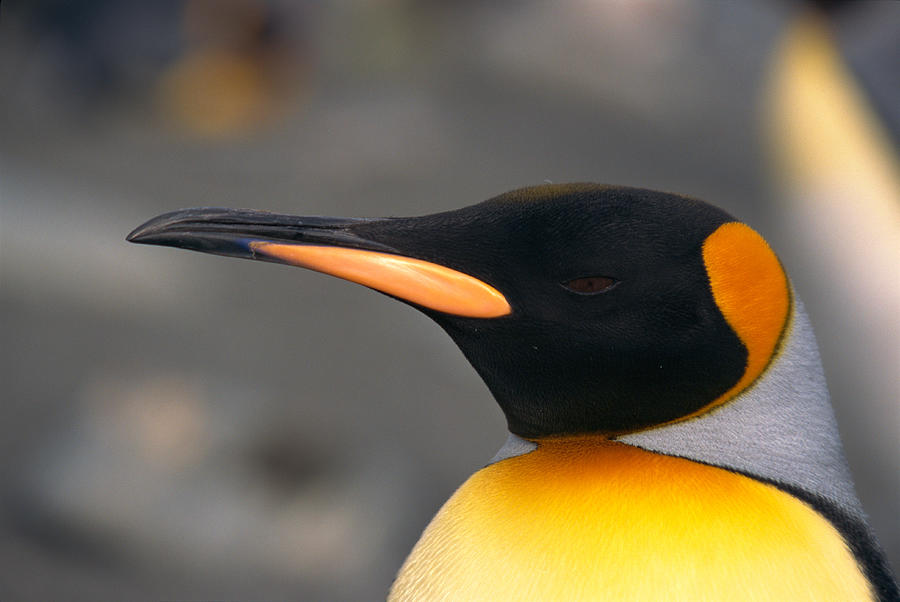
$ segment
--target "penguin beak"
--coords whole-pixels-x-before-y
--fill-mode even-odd
[[[488,284],[474,277],[442,265],[413,257],[413,253],[391,247],[357,235],[353,230],[354,225],[390,222],[391,218],[300,217],[256,211],[213,208],[201,208],[176,211],[153,218],[130,233],[126,240],[130,242],[174,247],[233,257],[245,258],[293,265],[324,273],[363,285],[417,306],[444,313],[469,318],[495,318],[510,314],[511,308],[504,295]]]

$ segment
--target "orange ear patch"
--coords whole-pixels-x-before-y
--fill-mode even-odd
[[[764,239],[751,228],[741,223],[731,222],[722,225],[704,241],[702,253],[714,300],[727,322],[745,346],[748,353],[746,370],[740,380],[724,394],[702,409],[706,411],[723,403],[750,385],[764,370],[772,358],[787,322],[790,304],[790,294],[788,281],[777,257]]]

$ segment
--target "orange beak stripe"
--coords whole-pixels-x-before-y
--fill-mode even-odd
[[[493,287],[471,276],[437,264],[398,255],[341,247],[275,243],[255,241],[249,245],[252,252],[277,259],[285,263],[313,270],[354,282],[430,309],[458,316],[474,318],[495,318],[510,314],[511,308],[504,296]]]

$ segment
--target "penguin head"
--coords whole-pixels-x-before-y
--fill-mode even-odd
[[[722,404],[752,383],[772,358],[786,323],[790,301],[789,285],[778,260],[760,236],[718,208],[694,199],[641,189],[579,184],[541,186],[513,191],[469,207],[425,216],[381,219],[305,218],[250,211],[195,209],[163,214],[130,233],[128,240],[303,266],[361,283],[417,307],[439,324],[453,339],[488,386],[506,416],[510,431],[527,438],[586,433],[620,434],[688,418]]]

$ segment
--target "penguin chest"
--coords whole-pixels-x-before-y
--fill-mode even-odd
[[[568,600],[591,599],[626,600],[872,600],[871,589],[839,533],[821,516],[803,502],[771,486],[722,469],[648,452],[628,445],[596,439],[543,440],[536,451],[488,466],[471,477],[439,511],[404,564],[391,590],[391,598],[401,600]]]

